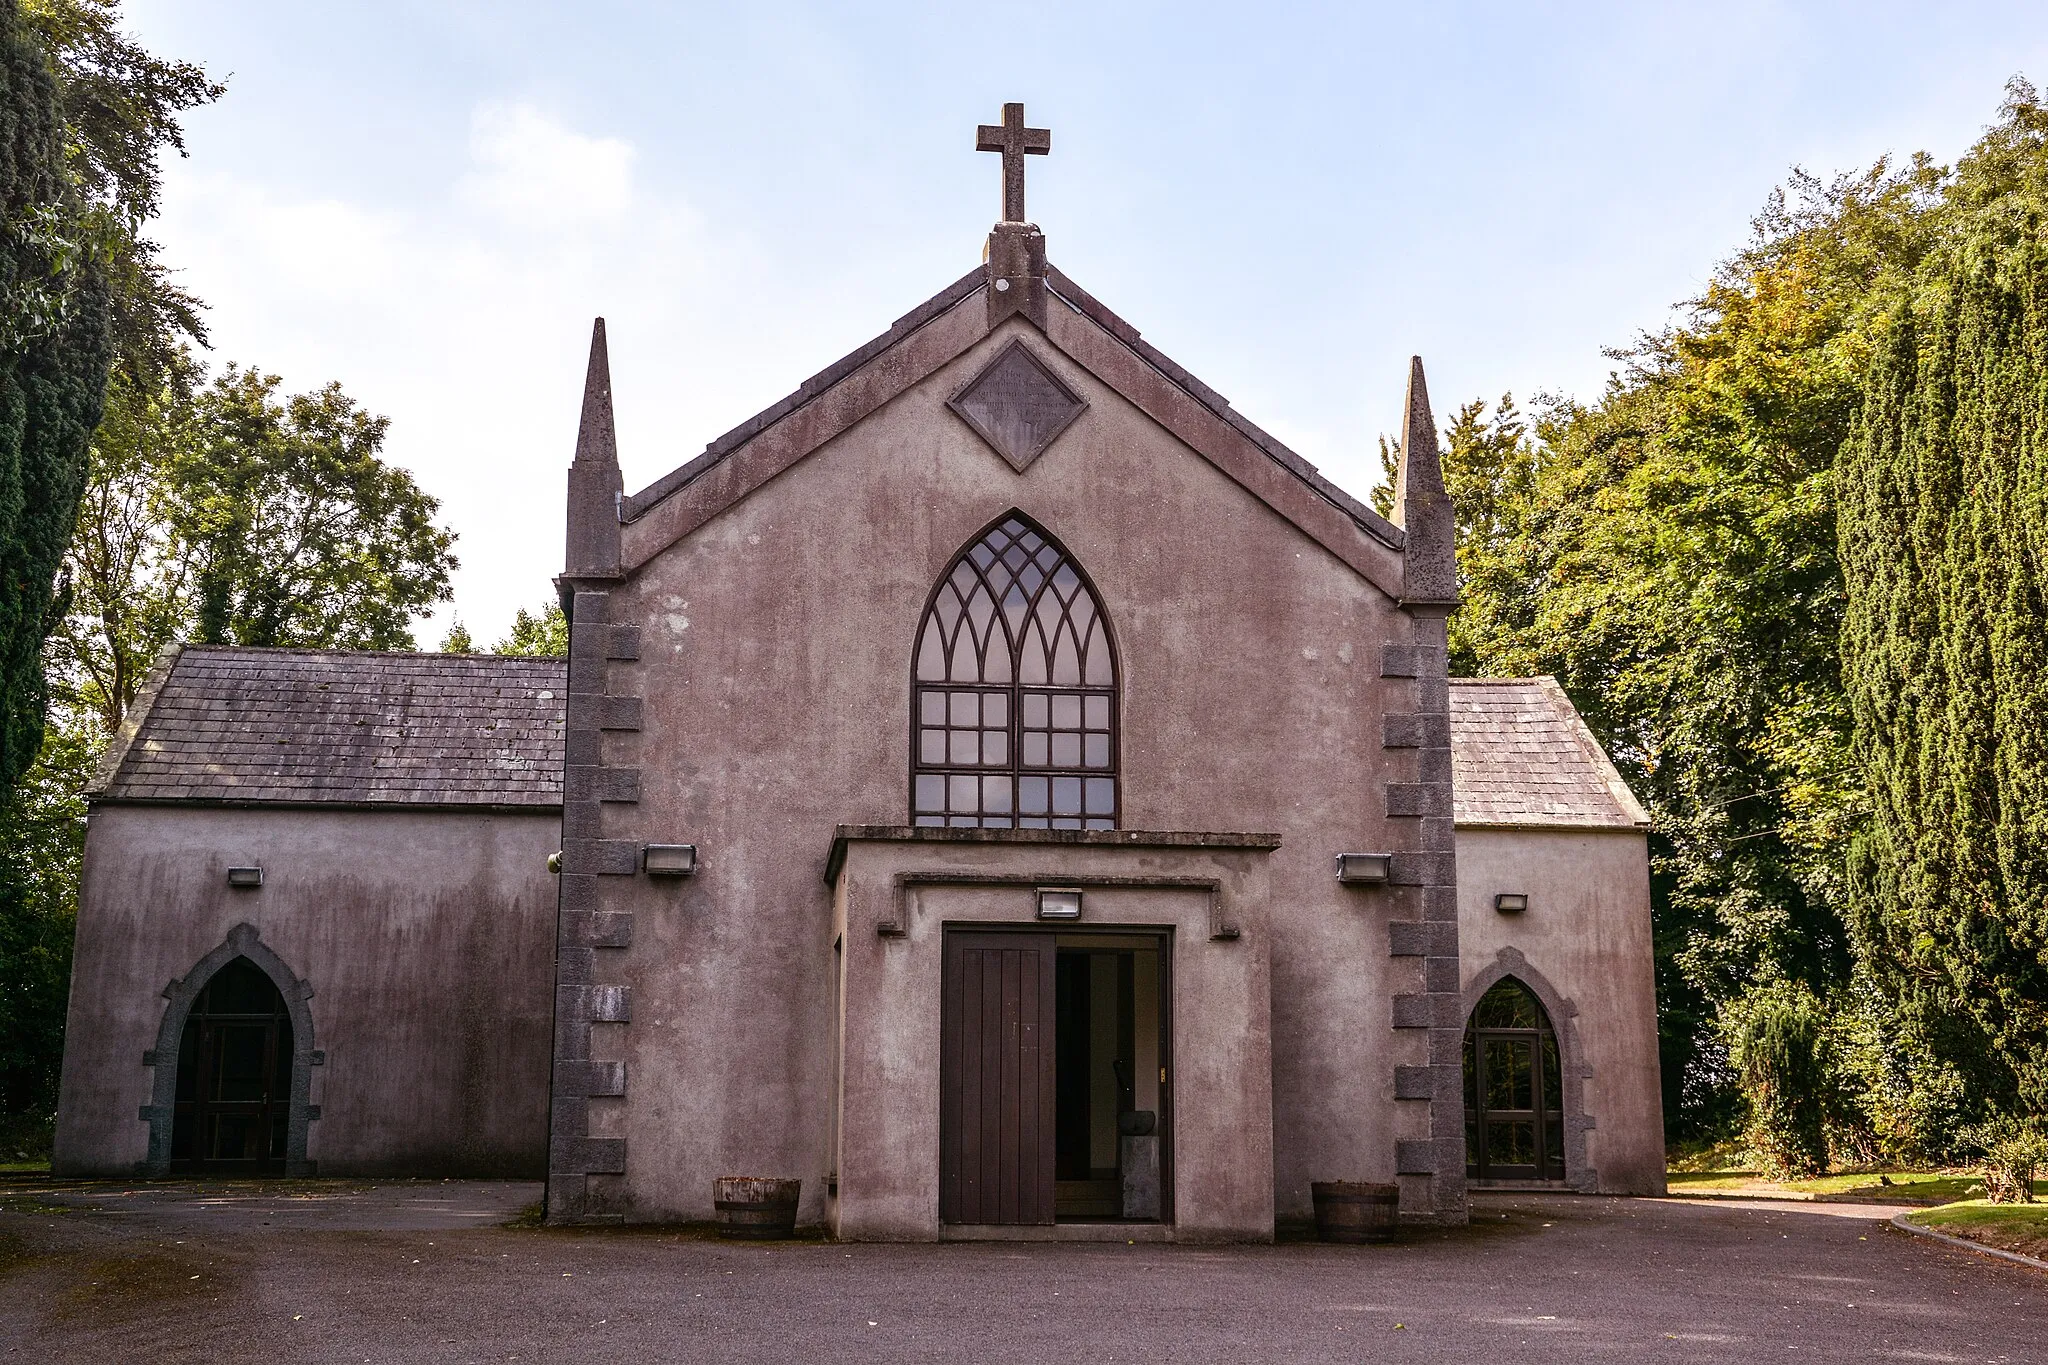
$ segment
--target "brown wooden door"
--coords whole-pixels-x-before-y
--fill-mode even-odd
[[[1052,933],[951,931],[946,935],[942,991],[941,1220],[961,1224],[1050,1224],[1054,1221],[1056,941]]]

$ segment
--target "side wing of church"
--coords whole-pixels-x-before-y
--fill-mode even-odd
[[[801,1219],[849,1238],[1100,1236],[1262,1241],[1309,1220],[1312,1181],[1396,1184],[1404,1217],[1458,1221],[1473,1184],[1660,1191],[1663,1167],[1644,815],[1553,682],[1447,678],[1444,619],[1456,606],[1453,529],[1420,362],[1411,368],[1395,522],[1346,496],[1047,262],[1043,235],[1022,219],[1021,172],[984,264],[649,488],[625,495],[616,458],[604,325],[595,331],[567,512],[568,663],[469,658],[449,744],[399,722],[347,760],[384,779],[332,798],[203,761],[226,734],[177,728],[178,708],[222,709],[219,673],[265,668],[309,724],[277,723],[275,766],[322,766],[302,734],[361,730],[413,707],[427,683],[390,662],[339,703],[319,657],[190,650],[163,671],[105,773],[94,807],[57,1160],[80,1172],[227,1160],[203,1133],[231,1044],[258,1047],[277,1126],[241,1140],[260,1157],[329,1172],[387,1169],[473,1148],[478,1170],[545,1169],[551,1218],[704,1220],[719,1175],[801,1177]],[[492,787],[546,731],[476,691],[497,684],[558,706],[553,790],[507,804]],[[184,787],[149,780],[179,744],[200,750]],[[450,1108],[443,1090],[466,1085],[497,1098]],[[262,885],[233,885],[230,866],[263,867]],[[248,962],[263,978],[207,984]]]

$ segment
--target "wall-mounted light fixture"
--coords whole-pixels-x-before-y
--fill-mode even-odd
[[[1521,913],[1528,909],[1529,899],[1526,893],[1498,893],[1494,900],[1496,911],[1502,913]]]
[[[1385,853],[1343,853],[1336,856],[1335,863],[1336,877],[1341,883],[1357,885],[1384,884],[1390,880],[1392,855]]]
[[[263,869],[259,866],[237,866],[227,868],[226,873],[227,884],[232,888],[251,889],[260,887],[263,883]]]
[[[1083,893],[1078,889],[1041,888],[1037,892],[1037,917],[1041,920],[1077,920],[1081,918]]]
[[[643,847],[642,863],[644,871],[650,876],[687,877],[695,874],[698,866],[697,849],[694,844],[648,844]]]

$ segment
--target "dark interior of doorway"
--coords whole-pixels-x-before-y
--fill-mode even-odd
[[[248,959],[239,957],[222,966],[202,990],[186,1020],[180,1045],[170,1162],[174,1171],[252,1174],[283,1173],[289,1123],[294,1031],[283,998],[268,976]]]
[[[1055,1045],[1055,1217],[1060,1221],[1148,1221],[1164,1216],[1164,1085],[1167,1078],[1163,1002],[1164,962],[1159,939],[1060,935],[1057,951]]]

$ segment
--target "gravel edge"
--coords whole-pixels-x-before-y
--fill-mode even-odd
[[[2048,1272],[2048,1261],[2021,1253],[1989,1246],[1967,1239],[1940,1232],[1911,1222],[1908,1212],[1901,1212],[1890,1220],[1892,1226],[1908,1233],[1932,1239],[1976,1254],[2000,1258]]]

